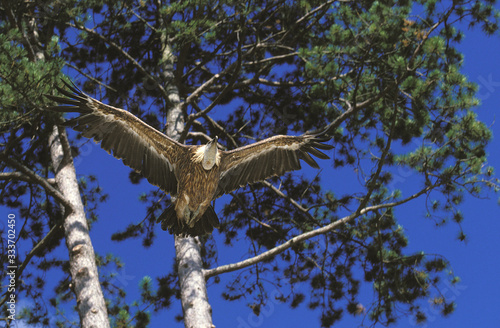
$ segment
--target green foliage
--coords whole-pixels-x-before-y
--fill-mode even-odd
[[[32,117],[35,113],[33,109],[39,106],[39,100],[43,92],[48,92],[56,79],[63,64],[62,59],[56,59],[47,63],[41,61],[37,62],[30,61],[28,53],[17,40],[21,38],[19,31],[15,30],[9,30],[9,32],[0,35],[0,131],[4,132],[14,128],[18,128],[24,124],[30,124]]]

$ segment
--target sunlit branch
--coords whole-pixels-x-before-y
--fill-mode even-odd
[[[153,26],[145,19],[143,17],[136,13],[136,11],[130,8],[127,9],[136,17],[147,26],[155,33],[158,33],[158,30]]]
[[[309,209],[304,207],[301,205],[295,200],[289,196],[285,194],[268,181],[265,180],[261,182],[260,183],[269,188],[277,194],[277,195],[291,203],[294,206],[300,211],[305,214],[311,219],[315,218],[309,213]]]
[[[253,61],[244,63],[244,66],[257,65],[258,65],[279,60],[291,57],[294,57],[298,55],[299,54],[298,52],[294,52],[294,53],[280,55],[272,57],[265,58],[260,60]]]
[[[203,92],[226,72],[227,72],[227,68],[225,71],[219,74],[215,74],[208,80],[200,86],[188,96],[184,104],[182,105],[185,107],[189,104],[195,99],[199,97],[202,93]],[[201,116],[202,114],[198,115]]]
[[[0,172],[0,180],[18,180],[28,182],[32,182],[34,181],[24,174],[23,174],[20,172]]]
[[[323,227],[307,232],[294,237],[282,244],[270,250],[248,259],[235,263],[221,266],[211,269],[204,270],[204,274],[206,279],[217,275],[242,269],[255,264],[259,262],[267,260],[283,252],[296,244],[320,235],[327,233],[352,220],[364,214],[384,208],[391,208],[411,201],[439,186],[442,184],[438,182],[421,190],[421,191],[399,201],[371,206],[364,208]]]
[[[235,88],[241,88],[250,85],[258,83],[269,86],[280,87],[284,86],[293,87],[307,86],[316,85],[324,85],[330,82],[343,78],[347,76],[353,72],[353,70],[348,72],[332,78],[327,81],[275,81],[269,80],[262,78],[250,78],[235,84]],[[212,91],[218,91],[213,89]]]

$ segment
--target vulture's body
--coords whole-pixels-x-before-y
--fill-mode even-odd
[[[157,219],[162,222],[162,228],[175,234],[196,236],[211,232],[214,227],[219,228],[219,221],[211,205],[213,199],[247,184],[263,180],[272,176],[279,176],[289,171],[301,169],[300,159],[317,168],[317,164],[310,154],[322,159],[330,158],[317,149],[329,150],[333,146],[322,143],[330,139],[324,131],[312,134],[308,133],[301,136],[288,136],[280,135],[229,151],[220,151],[217,146],[217,137],[205,145],[184,145],[170,138],[145,123],[127,111],[104,104],[85,94],[73,86],[65,84],[73,93],[57,88],[65,97],[46,95],[50,99],[70,106],[55,106],[48,109],[60,112],[76,112],[82,114],[64,123],[81,132],[84,137],[93,138],[96,142],[101,141],[101,147],[147,178],[149,182],[173,196],[171,205]]]

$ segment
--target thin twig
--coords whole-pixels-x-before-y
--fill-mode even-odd
[[[97,32],[93,29],[90,29],[84,26],[77,25],[70,23],[66,23],[71,27],[84,31],[95,36],[111,46],[117,50],[127,59],[143,74],[153,81],[157,81],[154,76],[153,76],[136,60],[126,51],[120,46],[114,42],[110,40],[103,35]],[[161,84],[157,83],[156,86],[160,91],[166,101],[170,103],[167,91],[165,89]]]

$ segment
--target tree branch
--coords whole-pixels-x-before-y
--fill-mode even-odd
[[[241,50],[242,42],[238,33],[238,52],[237,60],[228,67],[220,74],[215,74],[213,77],[203,84],[188,97],[183,105],[184,108],[190,103],[194,101],[203,91],[205,89],[221,76],[226,75],[230,72],[232,72],[232,76],[229,82],[219,95],[213,100],[211,104],[201,111],[198,111],[197,113],[189,115],[188,119],[185,125],[183,132],[179,138],[179,142],[183,143],[187,135],[189,128],[193,121],[202,116],[207,116],[208,112],[212,110],[227,93],[233,86],[238,77],[238,74],[241,68],[242,62],[242,52]]]
[[[64,206],[66,211],[68,211],[68,213],[72,212],[72,206],[60,192],[60,191],[53,187],[50,181],[40,176],[30,169],[17,161],[11,157],[7,156],[4,154],[0,154],[0,159],[10,166],[19,170],[19,172],[12,172],[12,177],[16,177],[21,180],[37,184],[44,188],[46,192]],[[3,175],[5,178],[6,176],[4,173]]]
[[[120,46],[107,38],[101,34],[96,32],[94,29],[90,29],[84,26],[80,26],[70,23],[66,23],[71,27],[84,31],[95,36],[111,46],[120,52],[127,59],[143,74],[153,81],[157,82],[154,76],[153,76],[136,60],[127,52]],[[170,103],[170,98],[169,100],[168,94],[164,87],[160,83],[156,83],[156,85],[164,97],[165,100]]]
[[[258,65],[274,61],[290,57],[292,57],[296,56],[300,53],[296,52],[291,53],[287,54],[286,54],[274,56],[275,57],[270,57],[259,60],[248,62],[245,63],[244,66]]]
[[[307,19],[311,16],[338,0],[329,0],[317,7],[308,12],[296,21],[292,26],[299,26],[300,23]],[[282,36],[281,37],[280,41],[284,39],[289,33],[295,30],[296,29],[292,28],[284,32]],[[350,2],[350,0],[346,0],[342,1],[342,0],[338,2]]]
[[[365,207],[370,200],[371,196],[377,185],[377,181],[379,177],[383,167],[385,163],[385,160],[390,150],[393,137],[394,128],[396,124],[397,118],[397,106],[395,102],[395,108],[392,120],[392,122],[387,142],[386,146],[383,151],[378,162],[377,169],[374,175],[370,179],[367,184],[368,188],[368,191],[364,198],[362,199],[358,208],[356,212],[362,211],[360,210]]]
[[[408,202],[419,197],[420,196],[441,185],[441,183],[437,182],[406,198],[402,200],[390,203],[375,205],[364,208],[323,227],[296,236],[282,244],[270,250],[248,259],[236,263],[224,265],[211,269],[204,270],[204,274],[206,279],[220,274],[234,271],[251,266],[259,262],[267,260],[283,252],[298,243],[329,232],[346,223],[356,218],[369,212],[378,210],[384,208],[394,207]]]
[[[309,216],[310,220],[315,218],[309,213],[309,209],[304,207],[301,205],[295,200],[289,196],[285,194],[268,181],[266,180],[259,182],[261,183],[272,190],[273,191],[280,197],[288,201],[300,211],[308,216]]]
[[[22,273],[31,260],[40,250],[44,248],[54,235],[61,229],[62,229],[62,224],[55,224],[51,229],[44,238],[35,245],[27,255],[25,259],[21,265],[19,267],[17,272],[16,273],[17,279],[22,276]],[[7,300],[8,294],[0,301],[0,306],[4,304]]]
[[[106,84],[86,73],[77,67],[67,62],[66,61],[65,65],[75,70],[80,74],[84,76],[90,80],[104,87],[105,88],[114,92],[118,92],[116,89]]]
[[[227,137],[232,144],[233,147],[238,147],[238,145],[234,139],[232,135],[231,135],[226,131],[224,127],[223,127],[214,120],[208,115],[206,114],[202,114],[203,118],[209,122],[213,127],[221,132],[226,137]],[[200,112],[202,111],[195,102],[192,105],[196,110]]]
[[[28,177],[20,172],[14,171],[16,172],[0,172],[0,180],[18,180],[28,182],[33,182],[33,180]]]

